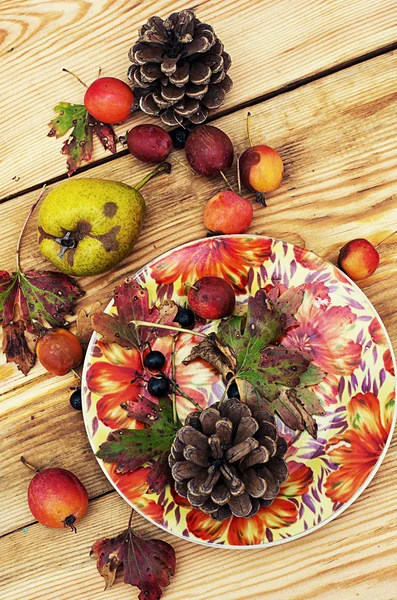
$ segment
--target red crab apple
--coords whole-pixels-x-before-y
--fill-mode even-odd
[[[21,461],[30,468],[36,471],[36,474],[30,482],[28,490],[28,503],[31,513],[40,524],[52,528],[58,528],[69,527],[76,532],[75,524],[85,515],[88,505],[88,497],[86,489],[77,477],[69,471],[61,468],[49,468],[39,471],[30,465],[22,456]]]
[[[339,267],[353,280],[356,281],[362,280],[372,275],[376,270],[379,264],[380,257],[378,252],[372,244],[372,243],[363,238],[360,238],[352,240],[342,247],[339,253],[338,262]]]
[[[251,224],[253,216],[253,208],[250,201],[229,190],[223,190],[211,198],[207,203],[204,210],[204,226],[208,229],[213,232],[224,234],[240,234],[246,232]]]
[[[83,353],[81,344],[78,338],[71,332],[65,329],[59,328],[54,328],[47,331],[44,335],[39,338],[36,349],[38,359],[44,368],[53,375],[62,376],[78,366],[81,362],[83,357]]]
[[[202,125],[195,128],[186,140],[185,151],[187,161],[194,171],[206,176],[212,176],[231,166],[233,159],[234,152],[232,143],[229,137],[221,130],[213,126]]]
[[[98,77],[87,89],[84,98],[84,104],[89,113],[96,119],[105,123],[112,124],[118,123],[124,121],[130,116],[132,104],[134,100],[134,95],[131,89],[126,83],[119,79],[112,77]]]
[[[213,276],[200,278],[193,286],[190,286],[188,293],[188,303],[196,315],[205,319],[220,319],[228,316],[232,314],[235,304],[235,295],[232,286],[222,278]]]
[[[284,166],[281,157],[277,151],[268,145],[252,145],[249,129],[249,121],[250,113],[248,113],[247,120],[247,132],[250,143],[250,147],[241,155],[239,163],[241,181],[247,189],[256,192],[257,200],[265,206],[267,205],[263,194],[274,191],[280,186],[284,172]]]
[[[128,148],[131,154],[141,161],[152,163],[161,163],[167,157],[171,150],[173,144],[170,135],[162,128],[156,125],[142,124],[133,128],[128,132],[127,139]]]

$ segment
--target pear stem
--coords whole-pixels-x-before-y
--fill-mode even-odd
[[[235,192],[235,191],[230,183],[228,179],[222,170],[218,171],[230,189],[231,191]]]
[[[139,182],[134,187],[135,190],[138,191],[151,179],[155,176],[162,173],[167,173],[167,174],[171,172],[172,166],[169,162],[163,162],[147,175]]]
[[[65,68],[64,68],[61,70],[73,76],[78,81],[86,88],[88,88],[88,85],[84,82],[74,73]]]
[[[248,111],[247,116],[246,124],[247,134],[248,139],[251,147],[253,146],[252,139],[250,133],[250,123],[251,113],[249,112]]]
[[[21,455],[20,459],[23,464],[31,470],[37,473],[41,472],[39,468],[34,466],[30,463],[22,456]]]
[[[16,267],[17,271],[20,271],[20,252],[22,239],[24,231],[31,216],[37,205],[40,201],[44,194],[46,187],[46,183],[41,190],[36,200],[33,205],[32,205],[23,225],[20,233],[18,238],[16,250]]]
[[[137,320],[132,320],[131,323],[133,323],[136,327],[140,326],[149,327],[156,329],[162,329],[166,330],[175,331],[179,333],[187,333],[193,336],[197,336],[207,338],[207,334],[204,334],[199,332],[186,329],[172,326],[165,325],[157,323],[150,322]]]

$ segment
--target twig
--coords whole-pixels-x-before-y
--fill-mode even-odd
[[[127,529],[130,529],[131,527],[133,518],[135,514],[135,510],[133,509],[132,508],[131,513],[129,519],[128,525]]]
[[[190,172],[193,176],[196,176],[197,174],[191,167],[186,165],[178,158],[174,155],[173,154],[170,158],[174,160],[178,163],[184,168]]]
[[[207,334],[182,328],[155,323],[151,322],[137,320],[133,320],[129,321],[137,327],[142,326],[146,327],[150,327],[154,329],[162,329],[166,330],[175,331],[179,333],[187,333],[193,336],[197,336],[207,338]]]
[[[46,183],[41,190],[36,200],[32,206],[25,220],[18,238],[16,250],[16,267],[17,271],[20,271],[20,253],[22,238],[24,232],[28,222],[33,212],[43,196],[46,188]]]
[[[73,369],[71,369],[71,372],[80,380],[83,378]]]
[[[172,375],[172,381],[175,382],[176,380],[176,370],[175,359],[176,339],[176,335],[173,339],[171,355]],[[176,403],[176,398],[175,389],[173,386],[172,393],[172,399],[173,417],[173,421],[175,425],[177,425],[178,419]]]
[[[201,405],[192,398],[182,390],[176,382],[172,382],[172,384],[176,391],[178,395],[182,396],[183,397],[189,401],[197,408],[201,411],[202,411],[202,409]]]
[[[378,243],[375,247],[376,248],[377,248],[387,240],[391,237],[395,235],[397,232],[397,231],[394,231]]]

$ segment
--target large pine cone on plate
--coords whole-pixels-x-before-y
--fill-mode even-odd
[[[223,520],[233,515],[237,517],[252,517],[261,507],[270,505],[279,492],[280,485],[288,476],[287,466],[283,458],[287,449],[287,443],[278,433],[273,416],[263,410],[252,414],[248,406],[236,399],[231,399],[224,402],[215,404],[200,412],[193,412],[188,415],[185,425],[179,430],[172,446],[169,460],[177,493],[187,498],[193,507],[201,510],[217,520]]]

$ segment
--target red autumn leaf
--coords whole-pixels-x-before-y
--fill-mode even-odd
[[[148,291],[132,279],[128,279],[115,289],[114,298],[117,315],[107,314],[102,312],[94,314],[92,318],[93,328],[102,336],[102,340],[106,343],[116,343],[126,348],[138,348],[143,344],[151,341],[158,337],[170,335],[172,331],[165,329],[156,328],[156,324],[178,327],[174,321],[178,308],[174,302],[166,300],[159,307],[155,306],[149,307]],[[141,326],[136,327],[131,321],[143,321],[153,323],[153,327]]]
[[[105,124],[96,120],[89,114],[84,105],[72,104],[66,102],[62,102],[53,108],[57,115],[49,122],[50,130],[47,137],[61,137],[71,130],[69,137],[63,144],[61,152],[67,156],[67,162],[68,174],[71,175],[78,169],[82,161],[90,161],[92,157],[93,145],[93,132],[97,135],[105,149],[109,149],[111,153],[116,153],[116,139],[114,131],[111,125]]]
[[[26,375],[32,367],[35,361],[35,348],[38,336],[43,326],[60,327],[66,324],[65,317],[72,309],[77,298],[84,294],[82,290],[66,275],[56,272],[26,271],[25,273],[18,271],[11,275],[6,271],[0,271],[0,319],[4,330],[3,347],[8,362],[15,362],[20,370]]]
[[[95,542],[91,549],[90,556],[97,559],[97,569],[105,581],[105,590],[113,585],[118,567],[123,564],[124,572],[124,582],[140,588],[139,600],[159,600],[163,592],[162,588],[170,585],[170,576],[174,575],[176,563],[175,551],[170,544],[160,540],[143,538],[129,526],[124,532],[111,539],[102,539]]]

